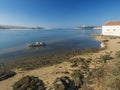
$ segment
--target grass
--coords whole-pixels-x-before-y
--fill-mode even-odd
[[[119,50],[116,54],[116,58],[117,56],[116,62],[114,66],[106,76],[106,81],[105,79],[107,87],[109,90],[120,90],[120,52]]]
[[[109,89],[110,90],[120,90],[120,61],[115,64],[116,66],[112,69],[110,73],[108,73],[108,76],[106,78],[106,82],[107,86]]]
[[[118,58],[120,58],[120,51],[117,51],[116,56]]]

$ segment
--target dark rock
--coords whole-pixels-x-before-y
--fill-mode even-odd
[[[62,74],[60,73],[65,74],[69,74],[69,72],[67,71],[63,71],[61,72],[55,72],[55,74]]]
[[[0,72],[0,81],[7,79],[14,76],[16,73],[12,71],[3,71],[5,72]]]
[[[75,63],[72,63],[71,67],[78,67],[78,63],[74,62]]]
[[[42,80],[39,80],[38,77],[31,76],[27,76],[25,77],[24,77],[18,81],[13,85],[13,90],[45,90],[45,86]]]
[[[59,78],[57,78],[54,82],[53,84],[54,90],[75,90],[74,82],[67,76]]]
[[[106,42],[110,41],[106,39],[101,42]]]

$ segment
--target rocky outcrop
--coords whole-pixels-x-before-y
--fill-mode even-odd
[[[54,81],[53,86],[54,89],[52,90],[75,90],[75,86],[73,81],[67,76],[62,77],[58,78]]]
[[[38,79],[38,77],[31,76],[27,76],[25,77],[24,77],[18,81],[13,85],[13,90],[45,90],[45,86],[42,80]]]
[[[81,74],[79,70],[77,70],[73,71],[73,73],[71,75],[72,79],[73,78],[75,85],[75,90],[79,90],[77,89],[81,88],[81,86],[82,86],[84,82],[84,78],[83,74]]]
[[[12,71],[3,71],[5,72],[0,72],[0,81],[7,79],[14,76],[16,73]]]

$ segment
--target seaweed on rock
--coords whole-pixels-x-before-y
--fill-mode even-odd
[[[38,79],[38,77],[30,76],[26,76],[24,77],[18,81],[13,85],[13,90],[45,90],[45,86],[42,80]]]

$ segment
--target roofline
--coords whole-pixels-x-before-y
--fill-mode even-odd
[[[119,26],[120,24],[120,20],[118,21],[110,21],[106,22],[103,26]]]

